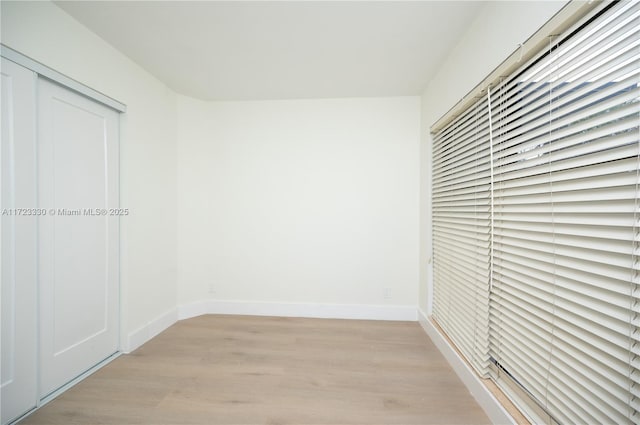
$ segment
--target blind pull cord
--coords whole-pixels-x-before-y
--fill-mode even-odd
[[[490,232],[489,236],[490,250],[489,257],[490,255],[489,270],[489,292],[491,295],[493,284],[494,262],[494,173],[493,132],[492,121],[491,98],[491,86],[489,85],[487,88],[488,114],[489,118],[488,122],[489,126],[490,175]]]

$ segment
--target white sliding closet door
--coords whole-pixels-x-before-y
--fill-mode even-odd
[[[38,196],[39,206],[48,210],[48,214],[40,218],[38,233],[39,248],[40,376],[40,398],[46,396],[116,352],[118,348],[118,327],[119,271],[118,258],[119,240],[118,217],[110,210],[119,207],[118,176],[118,113],[112,109],[40,77],[38,84]]]
[[[1,174],[1,258],[1,362],[0,369],[1,395],[0,422],[4,425],[35,407],[37,402],[37,285],[37,251],[36,230],[37,218],[26,211],[18,213],[17,208],[33,210],[36,206],[36,184],[35,73],[3,58],[1,62]]]

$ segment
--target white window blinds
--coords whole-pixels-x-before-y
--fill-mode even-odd
[[[434,278],[439,284],[434,286],[434,316],[453,341],[460,347],[480,374],[486,374],[489,361],[488,351],[489,315],[490,194],[491,167],[490,156],[488,106],[486,99],[481,99],[464,114],[459,117],[435,137],[433,148],[433,190],[432,194],[434,261]]]
[[[640,2],[618,2],[596,13],[588,22],[557,37],[550,37],[548,49],[515,73],[490,88],[490,104],[483,106],[481,101],[434,136],[433,158],[434,276],[434,317],[482,374],[486,353],[501,373],[491,373],[498,382],[505,373],[521,385],[558,423],[640,423],[640,232],[640,87]],[[485,152],[469,152],[471,136]],[[480,313],[488,296],[489,321]],[[488,335],[488,352],[483,352],[485,341],[475,335]],[[492,282],[488,278],[487,271],[492,270]]]

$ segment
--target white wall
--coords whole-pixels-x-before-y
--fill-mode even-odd
[[[204,102],[178,97],[178,184],[179,304],[187,304],[204,299],[317,304],[390,305],[416,306],[418,270],[418,202],[420,97],[234,102]],[[384,298],[384,288],[389,288],[389,298]]]
[[[133,213],[122,221],[121,277],[125,336],[175,308],[176,302],[184,304],[203,299],[370,305],[415,305],[417,290],[420,309],[429,313],[431,230],[430,203],[430,147],[429,126],[458,101],[565,3],[561,2],[488,2],[427,86],[420,102],[418,98],[359,99],[205,103],[177,96],[157,80],[50,2],[2,2],[2,43],[128,105],[128,113],[122,117],[121,153],[122,205]],[[384,298],[384,288],[390,288],[389,298]]]
[[[1,2],[1,42],[6,45],[60,72],[126,104],[128,109],[121,119],[121,207],[130,209],[131,215],[121,220],[121,263],[122,313],[124,337],[161,315],[176,307],[176,205],[175,94],[160,82],[50,2]]]
[[[50,2],[2,2],[2,43],[128,105],[128,110],[121,118],[121,205],[132,212],[121,224],[122,348],[139,344],[176,319],[176,306],[206,299],[293,303],[415,307],[418,279],[419,97],[296,101],[205,103],[181,97],[176,110],[177,96],[163,84]],[[180,219],[177,223],[177,204],[180,208]],[[180,191],[176,182],[179,167]]]
[[[421,105],[421,135],[420,242],[420,265],[419,308],[426,314],[431,314],[432,273],[431,260],[432,247],[430,194],[431,190],[431,139],[428,128],[433,124],[478,84],[523,43],[530,37],[565,5],[568,1],[488,1],[456,46],[449,54],[427,86],[422,96]]]

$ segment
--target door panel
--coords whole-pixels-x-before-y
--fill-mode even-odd
[[[40,397],[44,397],[116,352],[118,348],[118,216],[110,214],[110,210],[118,207],[118,112],[42,78],[38,80],[38,149],[39,205],[50,213],[39,218],[40,322]]]
[[[36,144],[35,123],[35,73],[2,57],[1,68],[1,127],[2,131],[1,170],[1,245],[2,260],[1,311],[1,361],[0,370],[1,392],[1,423],[5,424],[36,406],[37,398],[37,321],[36,228],[37,220],[35,216],[21,213],[15,209],[34,209],[37,205],[35,172],[36,168],[35,153]]]

